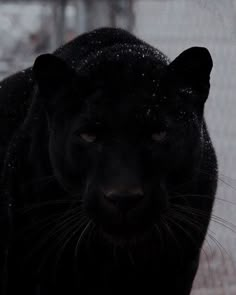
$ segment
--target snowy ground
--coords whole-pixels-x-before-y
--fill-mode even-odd
[[[236,225],[236,146],[236,85],[235,81],[236,73],[236,5],[234,0],[168,0],[164,1],[144,0],[138,0],[135,8],[136,16],[136,23],[135,32],[140,36],[160,49],[172,59],[185,49],[194,45],[207,47],[213,56],[214,64],[211,82],[212,86],[210,96],[206,106],[206,117],[219,160],[220,176],[218,197],[227,201],[216,200],[214,214]],[[200,268],[195,283],[193,295],[236,295],[236,234],[226,226],[212,223],[210,228],[214,233],[210,233],[219,242],[212,242],[209,237],[205,245]],[[17,32],[11,29],[14,24],[9,23],[6,17],[6,11],[0,10],[0,32],[1,36],[0,51],[0,74],[6,64],[1,61],[1,49],[3,44],[11,45],[9,40],[17,40],[22,31],[17,28]],[[25,21],[32,29],[38,25],[37,20],[40,11],[34,8],[29,14],[26,9],[27,18],[19,19],[19,25],[25,26]]]

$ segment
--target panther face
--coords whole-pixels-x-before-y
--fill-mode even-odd
[[[132,57],[132,62],[127,64],[127,55],[123,54],[116,60],[106,60],[82,76],[68,67],[64,62],[51,55],[45,55],[38,58],[34,66],[35,77],[38,84],[39,96],[43,101],[48,118],[49,132],[49,154],[52,167],[59,184],[72,196],[81,199],[86,214],[104,234],[115,239],[130,239],[145,235],[160,223],[161,216],[166,213],[174,202],[171,197],[176,189],[189,182],[197,175],[196,169],[201,161],[202,139],[202,124],[203,106],[209,92],[209,76],[211,68],[211,61],[203,48],[195,51],[191,49],[180,56],[170,65],[161,64],[148,59],[141,61]],[[199,74],[200,68],[204,70],[205,75]]]

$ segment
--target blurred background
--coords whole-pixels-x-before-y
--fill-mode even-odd
[[[105,26],[122,27],[137,35],[161,50],[172,59],[185,49],[192,46],[206,46],[210,51],[214,61],[214,66],[211,78],[211,93],[206,105],[206,117],[215,148],[218,156],[220,173],[218,191],[214,211],[214,215],[202,254],[201,263],[194,285],[193,295],[236,295],[236,163],[236,21],[236,0],[56,0],[52,1],[36,0],[23,1],[19,0],[1,0],[0,5],[0,79],[31,65],[37,55],[47,52],[51,52],[62,44],[72,39],[77,35],[95,28]]]

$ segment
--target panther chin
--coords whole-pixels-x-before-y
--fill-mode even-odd
[[[129,246],[136,246],[140,244],[144,244],[148,242],[151,238],[153,234],[154,230],[154,224],[150,224],[144,227],[140,228],[135,227],[125,223],[120,226],[113,227],[109,227],[101,225],[102,224],[98,225],[98,230],[101,237],[107,242],[113,245],[122,247]]]

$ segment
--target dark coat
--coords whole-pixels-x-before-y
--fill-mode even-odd
[[[37,94],[37,87],[32,67],[3,80],[0,84],[0,153],[1,184],[0,207],[0,231],[1,235],[0,250],[0,270],[1,294],[12,295],[7,293],[9,272],[8,265],[9,252],[11,247],[12,239],[11,235],[14,224],[14,208],[23,206],[25,201],[27,201],[28,196],[23,196],[23,201],[16,197],[20,194],[18,190],[21,184],[22,175],[29,172],[24,170],[22,166],[32,131],[41,124],[45,124],[40,116],[41,106]],[[169,63],[168,58],[159,51],[125,31],[113,29],[101,29],[80,36],[74,40],[58,49],[53,54],[65,61],[73,69],[82,75],[88,74],[81,71],[85,63],[91,65],[90,71],[92,72],[100,62],[99,54],[104,52],[108,55],[100,54],[105,58],[114,57],[122,51],[127,52],[134,50],[129,56],[131,65],[133,56],[143,55],[148,54],[150,61],[152,58],[159,61],[159,67],[166,67]],[[208,188],[207,192],[199,190],[199,193],[206,193],[211,196],[211,200],[204,204],[210,208],[212,208],[214,196],[216,188],[217,170],[217,166],[215,154],[205,124],[204,125],[204,139],[208,144],[205,150],[205,161],[202,168],[211,171],[211,176],[205,176],[206,179],[202,179],[203,186],[207,183]],[[182,295],[189,294],[194,276],[197,269],[198,259],[198,255],[196,255],[193,268],[188,274],[186,272],[186,279],[190,278],[187,284],[185,294],[175,294]],[[201,90],[207,98],[209,90],[208,87]],[[207,61],[210,68],[206,70],[209,73],[212,66],[211,61]],[[210,218],[210,211],[209,217],[206,223],[206,231]],[[172,64],[177,64],[181,58]],[[202,237],[199,246],[204,241]]]

